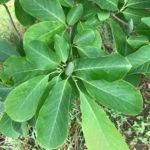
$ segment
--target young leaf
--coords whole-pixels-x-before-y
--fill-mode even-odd
[[[119,0],[88,0],[94,2],[100,7],[100,8],[112,11],[116,11],[118,8],[117,9],[118,1]]]
[[[98,18],[100,21],[104,21],[110,17],[110,12],[105,10],[101,10],[101,8],[98,13],[97,12]]]
[[[25,58],[21,57],[18,57],[15,56],[11,57],[5,61],[4,65],[4,69],[2,73],[1,74],[1,79],[4,83],[8,84],[9,82],[13,82],[13,83],[15,86],[20,84],[36,76],[41,75],[48,73],[48,71],[46,70],[41,69],[34,66],[28,62]]]
[[[14,47],[7,42],[3,40],[0,40],[0,62],[4,62],[5,60],[11,56],[15,56],[13,55],[18,56],[20,55],[16,52],[16,51]]]
[[[21,5],[25,11],[29,13],[31,15],[37,18],[38,19],[46,21],[57,21],[64,24],[65,22],[65,16],[62,8],[59,2],[59,0],[33,0],[32,2],[29,0],[20,0]]]
[[[52,21],[45,21],[40,23],[39,23],[32,26],[27,30],[24,36],[23,43],[25,47],[28,43],[29,43],[34,40],[38,40],[43,41],[46,43],[48,43],[52,42],[53,38],[54,35],[58,33],[62,33],[60,32],[64,30],[64,25],[58,22]]]
[[[68,119],[70,102],[71,94],[71,90],[70,86],[67,81],[68,80],[64,80],[59,82],[58,82],[52,90],[49,95],[49,96],[41,109],[39,115],[36,126],[37,134],[37,140],[39,144],[43,147],[47,149],[53,149],[57,148],[62,145],[65,141],[67,137],[68,125],[69,117]]]
[[[34,115],[35,114],[38,103],[38,101],[40,97],[45,89],[48,81],[48,76],[39,76],[34,78],[33,78],[25,82],[14,89],[8,96],[6,100],[5,107],[6,105],[6,113],[15,121],[20,122],[24,122],[32,118]]]
[[[5,101],[6,98],[12,89],[11,87],[8,87],[4,85],[1,83],[0,84],[0,101]]]
[[[70,62],[67,67],[65,71],[65,73],[68,77],[69,76],[73,73],[74,69],[74,63],[72,62]]]
[[[83,13],[83,8],[82,4],[77,4],[71,8],[67,16],[67,23],[70,25],[72,25],[76,23],[81,17]]]
[[[17,139],[19,135],[19,133],[14,130],[12,126],[12,121],[6,113],[3,114],[5,115],[3,115],[1,120],[0,121],[0,132],[6,136],[14,139]]]
[[[60,60],[65,63],[67,60],[69,55],[69,51],[70,45],[69,44],[63,37],[56,34],[54,38],[55,43],[54,46],[57,56],[59,56]]]
[[[133,37],[129,37],[127,40],[128,44],[134,48],[135,48],[135,49],[140,47],[141,46],[145,45],[149,43],[149,38],[145,36],[141,35],[139,36]]]
[[[15,7],[15,14],[20,23],[25,26],[31,25],[35,22],[35,18],[31,16],[23,10],[22,6],[20,4],[19,0],[15,0],[15,5],[14,3]]]
[[[81,104],[82,120],[82,127],[85,138],[86,144],[89,150],[129,150],[126,144],[121,135],[117,130],[115,127],[108,118],[102,108],[95,103],[92,99],[82,93],[80,95]]]
[[[90,80],[97,80],[104,79],[110,81],[119,80],[117,79],[122,79],[127,73],[130,70],[131,66],[125,58],[120,55],[116,53],[113,54],[104,56],[105,57],[94,58],[96,59],[92,59],[86,58],[88,59],[82,59],[76,60],[75,71],[74,69],[75,74],[79,76],[80,77]]]
[[[103,80],[95,81],[91,81],[83,80],[85,84],[85,86],[90,95],[104,105],[110,108],[128,115],[135,115],[139,114],[142,110],[143,102],[141,94],[131,85],[126,82],[122,80],[120,80],[112,82],[108,82]]]
[[[74,44],[78,45],[83,46],[87,44],[92,44],[93,41],[94,43],[95,36],[95,32],[94,31],[90,29],[85,29],[87,30],[84,30],[80,32],[77,34],[76,35],[73,41],[74,43]]]
[[[60,62],[60,60],[58,56],[50,49],[49,48],[44,42],[40,41],[33,41],[29,43],[28,43],[25,48],[26,56],[27,60],[29,60],[32,64],[41,69],[49,70],[50,69],[55,69]]]

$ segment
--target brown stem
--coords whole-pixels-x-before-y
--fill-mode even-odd
[[[127,24],[126,22],[122,20],[113,13],[112,12],[110,16],[114,18],[118,21],[124,25],[122,26],[128,26],[128,22]]]
[[[10,21],[14,29],[19,40],[21,40],[21,37],[15,25],[9,10],[6,4],[3,4],[3,5],[5,8],[7,12],[10,19]]]

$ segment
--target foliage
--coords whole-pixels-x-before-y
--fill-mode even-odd
[[[70,0],[36,0],[32,1],[26,0],[15,0],[15,11],[17,19],[25,26],[32,25],[26,32],[23,39],[23,42],[19,41],[17,51],[8,43],[2,40],[0,42],[0,60],[2,63],[2,70],[0,74],[1,83],[0,84],[0,93],[3,109],[3,115],[0,121],[0,130],[4,135],[15,139],[20,136],[27,137],[28,126],[32,126],[37,135],[36,139],[38,144],[45,149],[55,149],[60,147],[65,141],[68,135],[68,129],[70,120],[69,115],[72,103],[76,103],[76,99],[80,99],[80,105],[82,117],[81,125],[85,138],[86,146],[91,150],[98,150],[102,149],[111,150],[129,149],[123,138],[109,119],[100,104],[124,114],[129,115],[136,115],[142,112],[143,106],[142,96],[136,88],[139,84],[141,74],[149,76],[150,72],[150,49],[149,40],[150,14],[148,9],[150,6],[149,0],[142,1],[132,0],[110,0],[106,1],[92,0],[87,1],[81,0],[74,1]],[[105,35],[99,34],[99,27],[105,27],[110,30],[113,38],[113,46],[110,51],[103,41]],[[1,4],[5,3],[6,1],[0,0]]]

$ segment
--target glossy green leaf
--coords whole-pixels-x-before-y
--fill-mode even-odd
[[[24,10],[20,4],[19,0],[15,0],[15,5],[14,3],[15,7],[15,14],[20,23],[25,26],[32,25],[35,21],[36,19],[24,11]]]
[[[29,43],[28,43],[25,48],[26,56],[27,60],[29,60],[32,64],[41,69],[46,69],[44,70],[53,69],[57,68],[57,67],[60,62],[60,60],[58,56],[50,49],[49,48],[44,42],[40,41],[33,41]]]
[[[29,28],[26,32],[24,36],[23,42],[24,46],[28,44],[26,43],[29,43],[34,40],[38,40],[43,41],[46,43],[48,43],[52,42],[53,38],[54,35],[58,33],[62,33],[60,32],[64,30],[64,25],[58,22],[52,21],[44,21],[46,22],[42,22],[34,25]]]
[[[4,62],[5,60],[11,56],[16,55],[14,56],[19,56],[19,55],[16,51],[14,47],[7,42],[3,40],[0,40],[0,62]]]
[[[6,113],[5,112],[0,121],[0,132],[4,135],[11,138],[16,139],[18,138],[19,134],[19,133],[14,130],[12,126],[12,121]]]
[[[54,39],[55,43],[54,46],[57,56],[59,56],[60,60],[65,63],[67,61],[69,54],[69,50],[70,46],[68,42],[61,36],[57,35],[55,35]]]
[[[128,44],[134,48],[135,48],[135,49],[140,47],[141,46],[145,45],[149,43],[149,38],[145,36],[141,35],[139,36],[133,37],[129,37],[127,40]]]
[[[92,41],[93,43],[95,38],[95,34],[94,30],[89,29],[85,29],[87,30],[84,30],[80,32],[77,34],[76,35],[73,41],[75,43],[73,44],[79,45],[83,45],[84,46],[86,44],[92,44]]]
[[[117,9],[118,4],[118,0],[88,0],[94,2],[100,7],[100,8],[112,11],[116,11],[118,8]]]
[[[87,90],[92,97],[97,100],[104,105],[110,108],[128,115],[135,115],[139,114],[142,110],[143,102],[141,94],[131,85],[126,82],[122,80],[118,80],[113,82],[109,82],[102,80],[97,81],[93,81],[83,80],[85,84],[85,86]]]
[[[67,15],[67,23],[70,25],[72,25],[76,23],[81,17],[83,13],[83,8],[82,4],[78,4],[80,3],[77,4],[71,8],[68,14]]]
[[[140,20],[149,27],[150,27],[150,17],[144,17]]]
[[[65,7],[73,7],[73,0],[59,0],[61,5]]]
[[[141,24],[141,19],[142,17],[146,17],[150,16],[150,15],[149,11],[145,9],[140,9],[142,10],[137,9],[127,8],[127,10],[126,8],[124,12],[123,10],[123,14],[126,19],[126,20],[130,21],[128,20],[133,19],[134,25],[136,25],[137,26],[140,22]]]
[[[120,55],[116,53],[113,54],[93,59],[88,59],[90,58],[76,60],[75,71],[74,69],[75,74],[79,76],[80,77],[90,80],[97,80],[104,79],[110,81],[119,80],[117,79],[122,79],[127,73],[130,70],[131,66],[127,60],[123,57]]]
[[[25,82],[14,89],[8,96],[6,100],[5,107],[6,105],[6,113],[15,121],[20,122],[24,122],[32,118],[34,115],[35,114],[38,103],[38,101],[40,97],[44,91],[46,87],[48,80],[48,76],[40,76],[33,78]]]
[[[98,15],[98,19],[101,21],[103,21],[109,18],[110,16],[110,12],[105,10],[100,10],[97,15]]]
[[[150,4],[150,1],[148,0],[128,0],[127,6],[126,7],[138,9],[142,9],[149,8]]]
[[[1,83],[0,84],[0,101],[4,101],[12,89],[11,87],[8,87],[4,85]]]
[[[126,41],[126,36],[124,32],[123,31],[123,26],[122,29],[118,22],[113,19],[109,19],[109,23],[111,27],[113,37],[115,44],[116,49],[121,55],[126,56],[131,53],[129,52],[133,50],[130,50],[130,49],[127,42]]]
[[[86,144],[89,150],[128,150],[128,148],[120,133],[119,133],[115,127],[111,122],[102,108],[95,103],[92,99],[85,95],[81,93],[80,96],[81,103],[82,121],[82,127],[85,138]]]
[[[30,63],[24,58],[13,56],[14,57],[10,57],[4,64],[4,70],[2,74],[1,73],[1,78],[4,83],[9,84],[9,82],[13,82],[13,83],[15,86],[20,84],[34,77],[35,76],[42,75],[48,73],[48,71],[46,70],[41,69],[34,66]]]
[[[59,2],[59,0],[32,0],[32,4],[30,0],[20,0],[20,4],[22,5],[23,9],[31,15],[37,18],[38,19],[46,21],[57,21],[64,24],[65,22],[65,16],[62,8]]]
[[[62,145],[65,141],[67,137],[68,129],[69,114],[69,110],[71,94],[71,90],[70,86],[67,81],[68,80],[65,80],[58,82],[54,88],[53,88],[48,97],[41,110],[40,111],[36,126],[37,134],[37,140],[39,144],[43,147],[47,149],[53,149],[57,148]]]

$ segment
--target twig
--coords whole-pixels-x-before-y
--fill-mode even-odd
[[[74,0],[74,5],[76,2],[76,0]]]
[[[21,40],[21,37],[15,25],[9,10],[6,4],[3,4],[3,5],[5,8],[7,12],[10,19],[10,21],[14,29],[19,40]]]
[[[123,24],[124,28],[126,26],[128,26],[128,22],[127,24],[126,22],[122,20],[113,13],[112,12],[110,16],[114,18],[118,21]]]

